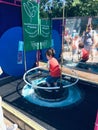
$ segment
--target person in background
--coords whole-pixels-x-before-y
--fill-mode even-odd
[[[64,35],[64,44],[67,48],[67,51],[71,50],[70,49],[70,44],[72,39],[70,35],[70,30],[67,28],[65,28]]]
[[[86,62],[89,58],[89,51],[84,48],[84,43],[80,41],[79,44],[78,48],[79,47],[80,60],[80,62]]]
[[[72,48],[72,59],[73,61],[77,61],[78,59],[78,54],[77,56],[78,52],[78,47],[80,39],[79,34],[77,32],[72,41],[72,46],[71,44]]]
[[[46,78],[46,82],[48,87],[49,87],[53,84],[55,86],[57,86],[57,80],[60,78],[61,74],[61,68],[59,62],[57,60],[54,56],[55,54],[55,50],[52,48],[51,48],[47,50],[46,53],[46,57],[48,60],[48,67],[50,75]]]
[[[74,39],[74,37],[75,37],[77,33],[76,30],[73,30],[72,33],[72,39]]]
[[[92,27],[93,26],[89,25],[88,24],[87,29],[84,36],[84,42],[83,40],[84,44],[84,48],[90,52],[91,59],[93,60],[92,49],[94,37],[94,30],[93,32]]]
[[[94,38],[94,42],[92,48],[93,58],[93,62],[98,62],[98,34],[95,34]]]

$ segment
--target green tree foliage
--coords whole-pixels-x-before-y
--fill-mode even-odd
[[[49,0],[42,0],[40,3],[40,16],[43,17],[52,17],[50,18],[55,17],[62,17],[62,3],[61,3],[57,0],[53,0],[53,2],[49,2]]]
[[[65,2],[64,11],[65,17],[69,17],[80,16],[97,16],[98,14],[98,0],[66,0]],[[60,0],[53,0],[52,4],[51,2],[49,3],[48,1],[50,0],[41,0],[40,7],[40,12],[41,12],[40,16],[44,18],[45,16],[45,18],[48,17],[62,17],[63,7],[63,2],[60,2]]]
[[[98,14],[98,0],[79,0],[81,1],[74,6],[72,6],[71,11],[73,10],[73,16],[97,16]]]

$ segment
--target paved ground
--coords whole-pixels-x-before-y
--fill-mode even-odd
[[[74,61],[78,61],[76,62],[80,61],[78,59],[78,55],[76,54],[73,56],[72,57],[72,52],[66,51],[64,51],[63,54],[64,59],[69,60],[73,59],[71,58],[73,57]],[[98,63],[98,54],[95,54],[92,60],[91,55],[88,61],[86,62],[94,63]]]
[[[82,71],[91,72],[89,73],[94,73],[98,74],[98,54],[96,54],[93,58],[92,60],[91,56],[87,62],[83,62],[79,63],[78,56],[76,53],[73,57],[73,62],[72,59],[72,53],[68,51],[64,51],[66,52],[63,52],[64,64],[66,66],[71,68],[71,67],[75,69],[77,69]],[[77,64],[75,67],[74,64]]]

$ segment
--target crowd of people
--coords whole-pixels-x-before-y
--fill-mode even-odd
[[[69,59],[73,58],[71,59],[74,61],[78,61],[78,63],[88,62],[86,61],[90,60],[92,63],[96,55],[98,56],[98,37],[94,30],[92,30],[92,26],[90,25],[88,25],[86,29],[86,32],[85,30],[81,36],[79,36],[79,34],[75,31],[77,30],[73,30],[73,31],[72,35],[69,35],[68,28],[65,28],[64,39],[64,45],[68,46],[66,51],[68,51]],[[60,80],[61,72],[61,67],[59,63],[55,57],[55,50],[52,48],[51,48],[46,51],[46,57],[48,61],[48,66],[47,66],[49,70],[50,75],[46,78],[46,82],[48,87],[52,86],[50,85],[57,86],[57,82],[59,78]],[[76,57],[77,55],[77,59]],[[98,57],[97,58],[98,60]]]
[[[92,31],[92,27],[91,25],[87,25],[86,32],[85,30],[81,36],[75,31],[77,30],[73,30],[72,35],[69,35],[68,30],[69,32],[68,28],[65,28],[64,39],[64,46],[67,46],[67,51],[71,52],[69,54],[71,57],[73,61],[79,61],[83,62],[92,61],[90,62],[96,61],[96,56],[98,56],[98,35],[93,29]]]

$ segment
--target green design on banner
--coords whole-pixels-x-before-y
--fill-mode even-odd
[[[32,1],[28,0],[22,0],[22,15],[23,31],[24,43],[24,47],[25,51],[37,50],[51,47],[51,37],[50,24],[49,20],[40,20],[39,17],[39,4],[37,3],[33,0]]]
[[[28,0],[22,0],[22,15],[23,29],[24,45],[24,49],[27,51],[33,50],[37,50],[37,44],[39,36],[38,33],[39,33],[38,26],[38,13],[39,15],[38,10],[39,10],[38,8],[38,4],[36,2]]]
[[[41,24],[40,35],[40,49],[43,49],[51,47],[51,21],[46,19],[47,20],[43,19],[45,20],[41,20]]]

